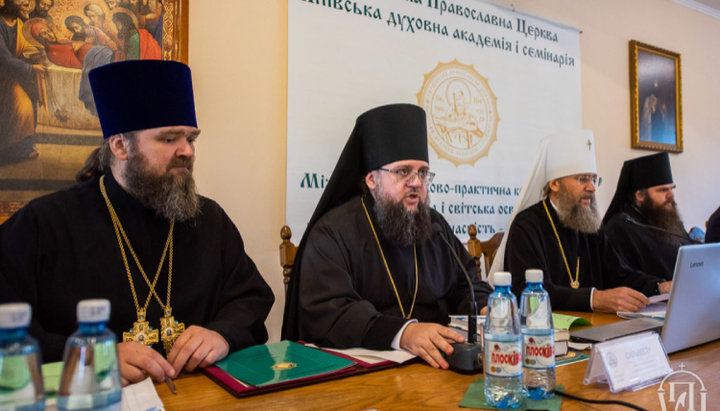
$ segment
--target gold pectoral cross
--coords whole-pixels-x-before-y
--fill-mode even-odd
[[[174,320],[174,316],[171,315],[171,308],[167,308],[164,317],[160,319],[162,333],[161,338],[163,342],[165,353],[167,356],[170,352],[176,339],[185,331],[185,324]]]
[[[146,311],[141,309],[137,311],[137,315],[138,321],[133,323],[132,331],[127,332],[123,332],[123,342],[135,341],[144,345],[149,346],[159,341],[159,331],[151,328],[148,321],[146,319]]]

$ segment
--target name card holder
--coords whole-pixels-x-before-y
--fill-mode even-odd
[[[596,344],[593,346],[583,382],[586,385],[596,382],[608,383],[612,393],[628,390],[635,391],[657,383],[672,370],[658,334],[654,332],[645,332]]]

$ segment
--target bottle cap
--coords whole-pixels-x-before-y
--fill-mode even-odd
[[[525,276],[526,282],[539,283],[543,282],[543,271],[539,269],[529,269],[525,271]]]
[[[0,328],[7,329],[26,327],[29,325],[31,318],[31,306],[26,303],[9,303],[7,304],[0,304]]]
[[[110,314],[110,302],[106,299],[92,299],[90,300],[83,300],[78,303],[77,308],[77,316],[78,322],[95,322],[108,321]]]
[[[495,286],[509,286],[511,283],[511,274],[512,273],[499,271],[494,273],[493,282]]]

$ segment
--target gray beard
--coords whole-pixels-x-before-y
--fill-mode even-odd
[[[200,201],[192,174],[188,172],[178,175],[165,174],[158,176],[148,171],[148,162],[144,155],[133,151],[128,154],[128,162],[124,174],[128,191],[143,205],[154,210],[157,214],[169,219],[175,219],[181,222],[193,219],[201,213]],[[174,160],[170,167],[183,162],[182,160]]]
[[[602,221],[598,211],[595,196],[593,195],[589,208],[585,208],[578,204],[569,192],[561,189],[558,193],[558,203],[556,204],[557,212],[560,222],[565,226],[583,233],[593,234],[598,232],[601,226]]]
[[[650,197],[646,197],[645,200],[640,203],[639,208],[641,212],[646,219],[648,224],[674,233],[680,235],[686,235],[683,223],[679,215],[675,201],[672,199],[672,209],[668,210],[663,207],[655,208]],[[683,239],[670,234],[652,230],[662,241],[668,244],[679,246],[687,243]]]
[[[381,230],[384,235],[391,240],[402,245],[422,244],[430,237],[431,227],[430,209],[428,205],[429,197],[424,201],[419,201],[417,211],[410,211],[405,208],[401,201],[395,202],[387,196],[379,183],[372,192],[375,199],[374,210],[376,216]]]

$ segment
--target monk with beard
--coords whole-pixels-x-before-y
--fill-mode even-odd
[[[596,203],[595,192],[601,181],[597,174],[593,136],[589,130],[574,130],[544,138],[534,165],[524,184],[506,235],[496,257],[492,270],[497,271],[503,266],[512,273],[512,290],[519,296],[525,286],[525,269],[541,269],[544,274],[544,286],[549,293],[553,309],[580,311],[636,311],[650,302],[642,292],[624,285],[627,278],[645,279],[657,293],[654,281],[641,273],[637,273],[624,264],[600,230],[601,222]]]
[[[342,348],[361,347],[379,350],[402,349],[418,356],[434,367],[447,369],[449,365],[442,355],[453,353],[452,342],[464,342],[463,337],[447,327],[449,314],[466,313],[471,302],[468,282],[443,237],[450,243],[468,272],[476,273],[475,261],[454,235],[446,220],[428,205],[428,186],[435,175],[429,168],[425,111],[421,107],[408,104],[394,104],[375,108],[360,115],[300,243],[288,290],[283,328],[283,339],[312,341],[323,346]],[[485,307],[491,288],[476,276],[470,274],[478,306]]]
[[[78,300],[92,298],[110,299],[112,312],[108,326],[119,339],[118,353],[123,384],[142,381],[149,375],[158,381],[213,364],[234,350],[265,342],[268,336],[264,323],[275,297],[244,249],[243,241],[232,221],[217,203],[197,193],[192,173],[198,135],[189,67],[179,62],[142,60],[105,65],[90,72],[90,79],[105,140],[91,155],[73,187],[33,200],[0,227],[0,302],[25,301],[34,307],[30,333],[40,342],[45,362],[61,361],[66,338],[77,328],[75,311]]]
[[[614,198],[603,219],[603,228],[611,244],[627,263],[630,267],[656,277],[657,289],[662,293],[669,293],[679,246],[695,243],[689,237],[680,218],[674,196],[674,186],[668,153],[658,153],[625,161],[618,182]]]

